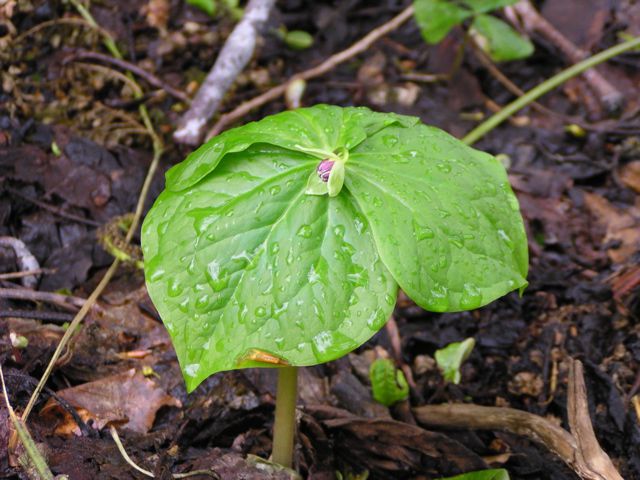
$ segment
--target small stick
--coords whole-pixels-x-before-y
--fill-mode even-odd
[[[623,480],[608,456],[601,448],[596,437],[590,417],[582,363],[578,360],[570,360],[569,380],[567,398],[568,421],[571,432],[576,441],[579,463],[584,464],[583,478],[590,478],[594,480]]]
[[[62,323],[69,322],[73,319],[73,315],[68,313],[33,310],[0,310],[0,318],[24,318],[51,322]]]
[[[555,45],[571,63],[577,63],[583,60],[589,56],[588,52],[578,47],[569,40],[538,12],[528,0],[524,0],[506,9],[511,9],[519,15],[523,22],[525,29],[530,32],[536,32]],[[600,101],[608,111],[615,111],[621,104],[625,96],[594,68],[583,73],[583,76],[596,93]]]
[[[125,60],[113,57],[96,52],[82,50],[75,52],[63,62],[63,64],[77,60],[96,60],[111,64],[125,70],[127,70],[142,78],[152,85],[165,91],[174,97],[184,102],[189,103],[190,99],[185,93],[174,88],[153,74],[136,65]]]
[[[0,274],[0,280],[8,280],[17,279],[34,275],[38,275],[55,273],[57,271],[56,269],[42,268],[37,269],[29,270],[14,272],[9,272]]]
[[[95,227],[99,227],[101,224],[92,220],[67,212],[62,209],[30,197],[10,187],[6,187],[6,190],[13,195],[15,195],[39,207],[49,211],[54,214],[64,218]]]
[[[258,36],[269,16],[275,0],[250,0],[245,8],[245,12],[241,20],[236,26],[223,47],[213,67],[200,87],[188,111],[182,116],[174,133],[174,139],[178,142],[194,145],[200,142],[206,123],[214,114],[227,91],[253,55]]]
[[[331,56],[317,66],[294,75],[285,82],[240,105],[230,112],[222,115],[207,135],[208,139],[220,133],[229,124],[243,117],[253,110],[283,95],[291,82],[301,79],[305,81],[322,75],[333,69],[338,65],[367,50],[373,43],[396,29],[413,16],[413,6],[409,6],[399,14],[386,23],[373,30],[348,48]]]
[[[133,468],[144,475],[151,478],[155,478],[152,472],[141,467],[132,460],[126,451],[114,426],[113,425],[109,427],[111,435],[120,453],[126,462]],[[197,470],[191,472],[179,474],[172,474],[173,479],[182,479],[200,475],[207,476],[219,480],[220,478],[218,474],[210,470]]]
[[[4,298],[16,300],[26,300],[36,302],[42,302],[51,303],[67,309],[75,310],[82,307],[85,303],[85,299],[73,296],[69,296],[50,292],[34,291],[29,289],[11,288],[0,288],[0,298]]]

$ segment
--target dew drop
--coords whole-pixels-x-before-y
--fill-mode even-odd
[[[395,135],[383,135],[382,140],[383,144],[388,147],[392,147],[396,145],[398,142],[398,137]]]
[[[304,224],[298,229],[297,234],[299,236],[305,238],[310,238],[312,235],[312,228],[310,225]]]
[[[280,248],[279,243],[277,242],[273,242],[270,248],[270,252],[272,255],[276,255],[279,252]]]
[[[173,278],[168,282],[168,286],[167,295],[170,297],[175,297],[179,296],[182,292],[183,291],[183,287],[180,283],[177,278]]]
[[[498,228],[497,232],[499,237],[511,248],[514,246],[513,241],[504,230]]]
[[[317,273],[313,265],[311,265],[311,267],[308,273],[308,280],[310,284],[314,284],[321,280],[319,273]]]
[[[438,162],[437,167],[441,172],[446,173],[450,173],[452,169],[450,164],[446,163],[439,163]]]
[[[257,307],[254,312],[257,317],[265,317],[267,313],[266,309],[263,307]]]
[[[184,371],[187,376],[192,377],[196,377],[197,373],[200,368],[200,364],[190,364],[185,366]]]
[[[150,273],[149,279],[151,282],[155,282],[161,280],[165,274],[165,270],[161,268],[155,268],[156,269],[153,269],[151,275]]]
[[[318,360],[318,361],[323,362],[328,358],[328,353],[333,345],[333,334],[329,331],[322,331],[313,337],[312,343],[312,347],[314,354]]]
[[[482,300],[482,294],[476,287],[469,283],[464,283],[463,290],[460,301],[462,307],[466,309],[477,308],[481,304]]]
[[[201,310],[206,309],[210,302],[210,298],[208,294],[204,294],[196,299],[195,306],[196,310]]]
[[[439,312],[446,311],[449,305],[448,293],[448,289],[444,286],[439,284],[435,284],[430,291],[429,297],[429,307],[434,311]]]
[[[229,274],[227,270],[220,268],[220,264],[216,259],[208,264],[205,274],[208,282],[212,289],[216,292],[220,292],[228,286],[229,280]]]
[[[429,226],[421,225],[414,220],[413,224],[415,237],[418,241],[428,239],[434,238],[434,232]]]
[[[277,185],[274,185],[276,186],[272,186],[269,190],[269,193],[273,196],[277,195],[281,191],[281,187]]]
[[[453,235],[449,237],[449,239],[450,243],[454,245],[456,247],[460,249],[464,248],[464,238],[461,236],[457,235]]]

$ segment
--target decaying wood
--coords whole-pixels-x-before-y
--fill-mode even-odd
[[[468,404],[429,405],[415,408],[413,413],[420,424],[433,427],[490,430],[498,430],[524,436],[544,446],[561,459],[583,480],[623,480],[608,456],[601,448],[595,436],[588,410],[588,403],[582,365],[578,360],[572,360],[569,379],[567,408],[571,433],[544,418],[530,413],[510,408],[490,407]]]

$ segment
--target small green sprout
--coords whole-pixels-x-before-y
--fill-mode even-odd
[[[304,50],[309,48],[313,45],[314,41],[313,36],[306,31],[298,30],[293,30],[285,33],[284,38],[285,43],[292,49],[297,50]]]
[[[384,359],[380,358],[375,360],[371,365],[369,373],[372,389],[373,396],[376,401],[388,407],[407,399],[409,394],[409,387],[402,371],[396,368],[393,362],[389,359]]]
[[[435,354],[435,359],[438,366],[442,372],[445,380],[456,384],[460,383],[461,377],[460,368],[462,364],[470,355],[475,345],[475,341],[472,337],[463,341],[451,343],[442,349],[437,350]]]
[[[415,18],[421,30],[422,36],[429,45],[439,43],[450,31],[454,27],[470,19],[471,21],[469,32],[483,50],[496,62],[526,58],[534,52],[534,45],[526,38],[522,36],[502,20],[487,13],[515,3],[519,0],[464,0],[460,1],[446,0],[414,0]]]

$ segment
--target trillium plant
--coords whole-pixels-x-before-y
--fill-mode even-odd
[[[513,290],[525,288],[528,263],[527,242],[518,203],[510,187],[504,167],[493,156],[471,148],[441,130],[421,123],[418,118],[357,108],[320,105],[281,113],[225,132],[209,141],[167,172],[166,187],[147,215],[142,231],[146,281],[150,295],[171,336],[189,392],[216,372],[253,367],[279,367],[273,461],[291,466],[296,396],[296,367],[314,365],[339,358],[366,342],[383,326],[393,311],[399,287],[422,308],[439,313],[479,308]]]

